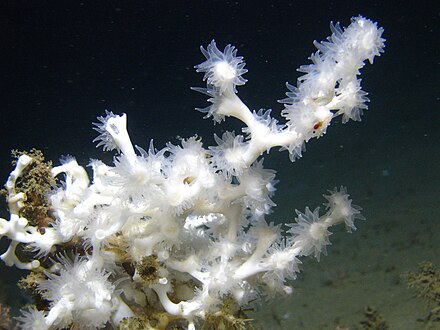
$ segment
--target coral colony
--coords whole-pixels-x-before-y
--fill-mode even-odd
[[[271,117],[270,111],[250,111],[237,95],[237,86],[244,85],[245,64],[234,46],[227,45],[222,53],[214,41],[201,50],[206,60],[194,68],[203,74],[207,87],[194,89],[207,95],[210,105],[200,111],[218,123],[231,116],[243,122],[242,134],[227,132],[215,138],[217,145],[205,148],[197,136],[182,140],[180,145],[167,144],[164,149],[133,147],[126,129],[127,116],[106,112],[94,126],[99,135],[94,141],[106,151],[115,151],[114,163],[108,166],[99,160],[91,160],[92,177],[71,157],[62,158],[60,166],[52,167],[37,150],[16,153],[15,168],[10,174],[4,189],[11,218],[0,220],[0,236],[10,239],[9,248],[0,256],[7,265],[32,271],[19,285],[32,293],[35,304],[23,310],[18,322],[21,329],[97,329],[107,327],[122,329],[210,328],[221,329],[240,329],[248,326],[245,311],[249,304],[266,296],[293,292],[287,281],[295,279],[302,256],[313,256],[318,259],[329,244],[330,227],[342,223],[349,232],[356,229],[354,220],[361,218],[359,207],[353,205],[344,187],[330,191],[325,196],[325,213],[307,208],[290,223],[277,225],[264,220],[275,205],[271,199],[275,191],[275,170],[264,169],[261,155],[276,146],[288,151],[291,161],[301,157],[305,142],[324,134],[332,119],[342,115],[342,121],[359,120],[368,100],[360,85],[359,72],[367,59],[371,63],[384,49],[383,29],[364,17],[354,17],[347,28],[331,25],[332,34],[326,41],[313,43],[318,50],[310,58],[312,63],[298,68],[304,74],[298,80],[297,87],[288,84],[287,98],[282,100],[284,124]]]

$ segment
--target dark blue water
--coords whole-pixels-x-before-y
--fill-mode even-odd
[[[275,151],[265,159],[268,167],[278,170],[279,190],[274,200],[280,205],[271,218],[276,221],[292,221],[295,208],[314,207],[323,202],[321,194],[336,186],[345,185],[368,219],[350,239],[359,234],[360,244],[351,259],[335,256],[339,263],[348,262],[351,276],[371,271],[365,260],[373,261],[388,255],[390,261],[375,270],[396,279],[400,272],[427,258],[437,263],[440,205],[439,54],[439,8],[435,1],[330,1],[42,1],[14,1],[1,5],[0,96],[0,179],[5,181],[10,170],[9,157],[11,149],[39,148],[56,164],[61,155],[72,154],[85,166],[91,157],[111,162],[113,153],[104,154],[91,143],[95,135],[91,123],[106,110],[128,114],[128,128],[134,143],[146,148],[151,138],[159,149],[169,141],[177,143],[176,137],[202,136],[206,146],[213,143],[213,133],[241,129],[240,123],[232,119],[215,127],[210,119],[205,119],[193,108],[206,106],[205,97],[190,90],[190,86],[203,86],[202,77],[192,67],[204,60],[198,48],[214,39],[221,49],[228,43],[235,45],[246,61],[248,84],[239,88],[239,95],[251,109],[271,108],[276,116],[283,107],[275,101],[284,97],[286,80],[294,84],[298,76],[297,67],[308,62],[307,58],[314,51],[313,40],[323,40],[330,34],[329,23],[339,21],[346,27],[352,16],[364,15],[385,28],[386,52],[363,69],[362,84],[371,101],[361,123],[332,124],[324,138],[310,142],[302,159],[291,165],[287,155]],[[12,269],[1,267],[1,279],[10,287],[14,286]],[[351,244],[339,233],[335,239],[342,247]],[[0,297],[3,301],[10,300],[12,289],[6,288]],[[369,297],[375,302],[381,301],[379,290]],[[286,322],[274,322],[274,328],[287,328]],[[293,310],[288,318],[299,319]],[[1,216],[8,216],[2,203]],[[327,259],[331,265],[332,251],[331,247]],[[395,309],[388,318],[396,318]],[[300,328],[314,328],[303,323]],[[341,254],[353,251],[348,247]],[[353,302],[347,298],[347,306]]]

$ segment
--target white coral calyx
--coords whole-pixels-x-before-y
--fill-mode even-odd
[[[225,93],[237,93],[236,86],[243,85],[246,83],[246,79],[241,76],[248,71],[244,68],[245,64],[242,56],[236,56],[237,50],[234,46],[228,44],[222,53],[217,47],[216,43],[213,39],[206,49],[202,47],[200,48],[203,54],[206,58],[206,61],[195,66],[197,72],[204,72],[205,74],[203,80],[206,80],[208,85],[208,90],[212,93],[221,95]]]

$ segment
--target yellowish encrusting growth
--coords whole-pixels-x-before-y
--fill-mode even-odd
[[[52,165],[51,161],[45,162],[42,150],[32,149],[29,152],[13,150],[12,153],[13,160],[11,165],[15,166],[18,158],[22,155],[26,155],[32,158],[32,163],[28,166],[23,174],[18,179],[16,183],[16,189],[18,193],[22,193],[26,195],[26,198],[23,202],[24,204],[20,211],[20,215],[28,220],[29,224],[41,228],[47,227],[55,219],[51,215],[50,205],[48,199],[48,194],[55,185],[55,180],[51,173]]]

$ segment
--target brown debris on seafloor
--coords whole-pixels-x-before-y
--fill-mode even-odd
[[[0,304],[0,330],[14,330],[18,329],[13,325],[12,319],[10,313],[10,308],[7,306]]]
[[[425,328],[429,329],[433,322],[440,322],[440,273],[431,262],[426,261],[419,263],[419,272],[407,272],[401,275],[404,281],[405,281],[409,288],[413,288],[416,292],[416,296],[421,298],[425,302],[429,309],[427,315],[419,320],[425,322]]]
[[[365,307],[364,312],[365,319],[360,322],[361,328],[362,329],[367,330],[385,330],[389,329],[389,327],[387,323],[380,313],[373,307],[369,306]]]

